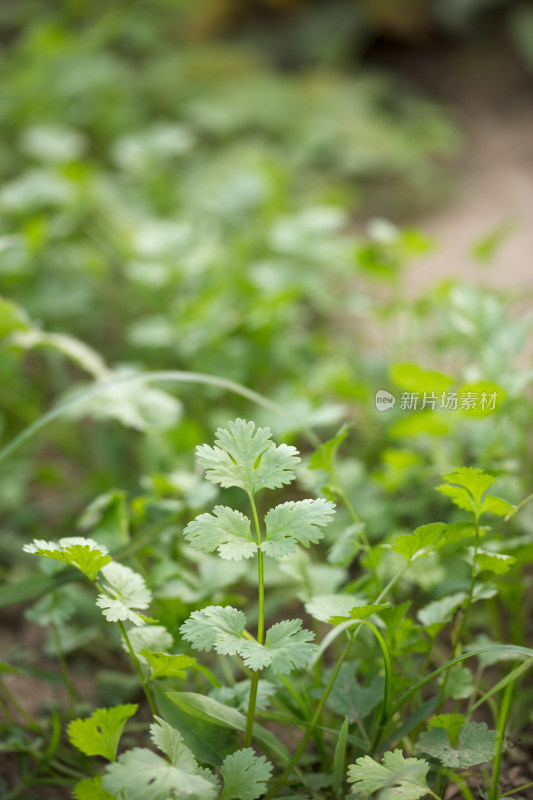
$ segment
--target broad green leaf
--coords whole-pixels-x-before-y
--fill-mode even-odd
[[[359,662],[345,662],[341,667],[327,702],[327,707],[342,717],[347,717],[350,723],[360,722],[368,716],[379,703],[383,701],[384,679],[382,675],[375,675],[368,686],[361,686],[356,679],[356,671]]]
[[[175,736],[171,742],[167,733],[155,734],[157,746],[166,745],[168,760],[145,748],[134,748],[121,755],[116,763],[108,766],[103,781],[104,788],[120,796],[122,791],[129,800],[167,800],[171,797],[177,800],[184,798],[188,800],[211,800],[217,795],[217,786],[211,773],[200,769],[192,753],[184,743],[180,734],[174,730]]]
[[[349,616],[352,609],[359,601],[354,595],[346,594],[327,594],[315,596],[305,603],[305,609],[307,613],[315,619],[324,622],[329,621],[332,617],[337,616],[345,618]]]
[[[251,535],[250,520],[240,512],[224,506],[217,505],[214,509],[214,514],[206,513],[200,515],[186,526],[184,530],[184,536],[192,547],[205,553],[210,553],[217,550],[222,559],[238,561],[252,557],[257,553],[257,544]]]
[[[476,574],[483,572],[490,572],[494,574],[504,574],[510,569],[517,560],[514,556],[478,549],[476,555],[475,566]],[[474,550],[471,548],[468,557],[471,564],[474,556]]]
[[[143,627],[137,627],[133,628],[128,631],[128,636],[131,646],[138,656],[141,663],[147,663],[145,657],[140,654],[142,650],[146,650],[156,652],[162,652],[172,648],[174,641],[172,636],[164,626],[160,625],[150,625]],[[123,649],[127,652],[129,652],[126,642],[123,640]]]
[[[176,729],[180,731],[185,743],[201,762],[216,767],[220,767],[225,756],[231,754],[238,746],[236,729],[221,726],[219,722],[192,714],[190,707],[184,708],[172,701],[168,692],[163,690],[163,684],[156,681],[152,685],[152,690],[159,712],[164,719]],[[173,694],[182,696],[182,693],[177,692]]]
[[[269,428],[256,428],[255,423],[239,419],[229,423],[227,428],[219,428],[216,433],[215,446],[203,445],[197,448],[198,463],[206,472],[207,479],[226,488],[237,485],[251,495],[255,494],[263,488],[278,488],[294,479],[294,468],[299,461],[298,452],[294,447],[283,444],[277,448],[271,440],[271,432]]]
[[[455,700],[466,699],[472,696],[474,689],[474,679],[470,670],[462,664],[458,664],[449,670],[447,679],[442,676],[439,682],[442,686],[446,679],[446,696]]]
[[[239,651],[246,665],[253,670],[263,669],[271,666],[273,670],[279,674],[288,674],[295,669],[301,669],[306,667],[316,648],[311,642],[314,637],[314,633],[301,628],[302,620],[294,619],[282,621],[273,625],[267,632],[264,645],[251,641],[244,641]]]
[[[191,692],[170,692],[165,695],[181,709],[205,722],[212,722],[219,726],[244,732],[246,728],[246,716],[235,709],[221,703],[210,697]],[[272,732],[254,722],[253,731],[254,739],[261,743],[264,749],[275,755],[285,764],[289,763],[290,757],[286,748]]]
[[[443,728],[446,732],[451,743],[455,746],[459,738],[459,731],[465,723],[465,717],[461,714],[440,714],[432,716],[428,724],[430,729],[433,728]]]
[[[466,592],[457,592],[452,594],[431,602],[422,608],[417,613],[417,619],[426,627],[438,624],[444,624],[451,620],[454,610],[460,606],[466,598]]]
[[[233,707],[242,712],[246,712],[248,708],[251,685],[251,679],[247,679],[237,682],[231,686],[216,687],[210,691],[209,696],[217,701]],[[270,704],[271,697],[276,694],[277,688],[272,682],[263,679],[259,679],[257,687],[256,709],[266,709]]]
[[[337,452],[340,446],[345,439],[349,429],[349,425],[343,424],[334,437],[324,443],[314,452],[309,461],[309,465],[312,470],[324,470],[332,477],[334,473],[334,464]]]
[[[186,677],[186,669],[192,667],[197,663],[195,659],[189,656],[180,654],[174,655],[142,649],[137,653],[144,657],[151,667],[151,679],[166,677],[172,677],[181,678]]]
[[[358,523],[347,526],[337,538],[328,551],[327,556],[327,561],[331,564],[345,566],[349,566],[359,551],[361,536],[365,529],[365,523]]]
[[[428,731],[422,733],[416,746],[417,751],[439,759],[445,767],[456,768],[468,768],[472,766],[490,761],[494,758],[497,739],[497,731],[487,729],[486,723],[470,722],[460,728],[457,748],[452,746],[448,732],[444,727],[433,727]]]
[[[57,542],[34,539],[33,543],[24,545],[23,551],[28,553],[35,554],[63,562],[77,568],[91,580],[95,579],[99,571],[111,562],[111,557],[107,554],[107,550],[104,546],[90,538],[80,537],[64,537]]]
[[[88,719],[77,719],[72,721],[67,728],[67,732],[70,742],[85,754],[91,756],[100,755],[111,761],[115,761],[118,744],[127,720],[136,713],[138,706],[134,704],[126,704],[107,709],[105,708],[97,709]]]
[[[202,651],[214,649],[220,654],[233,655],[240,653],[244,641],[243,636],[246,620],[244,613],[230,606],[223,607],[219,606],[209,606],[201,610],[193,612],[179,630],[186,640],[190,642],[195,649]]]
[[[373,793],[382,790],[379,796],[380,800],[417,800],[429,792],[426,777],[430,765],[424,760],[413,758],[404,758],[401,750],[397,749],[385,753],[381,764],[369,756],[358,758],[355,764],[350,765],[348,769],[348,781],[354,784],[353,791],[367,798]]]
[[[280,558],[294,552],[299,544],[308,547],[312,543],[317,542],[324,536],[320,528],[326,526],[332,519],[335,507],[331,501],[320,499],[307,499],[299,501],[289,501],[269,510],[265,517],[266,536],[261,546],[263,553],[271,557]]]
[[[102,787],[102,776],[98,776],[93,778],[86,778],[77,783],[72,790],[72,796],[77,800],[116,800],[116,795],[110,793]]]
[[[128,620],[139,627],[145,624],[145,618],[132,609],[143,609],[149,606],[152,596],[146,585],[143,576],[126,566],[113,561],[101,570],[107,582],[105,588],[108,594],[99,594],[96,601],[96,605],[103,609],[103,613],[108,621]]]
[[[263,756],[257,757],[252,748],[246,748],[226,757],[221,768],[221,774],[224,780],[224,787],[219,800],[256,800],[264,794],[267,783],[272,773],[272,764]]]

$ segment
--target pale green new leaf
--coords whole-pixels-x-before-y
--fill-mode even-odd
[[[252,748],[245,748],[226,757],[221,768],[221,773],[224,780],[224,786],[220,800],[256,800],[264,794],[267,782],[272,774],[272,765],[265,756],[257,757]]]
[[[245,490],[251,496],[264,488],[278,488],[294,479],[294,467],[299,461],[298,452],[294,447],[283,444],[277,448],[271,440],[271,430],[267,428],[256,428],[255,423],[239,419],[229,423],[227,428],[219,428],[216,433],[215,446],[203,445],[197,448],[198,463],[206,472],[207,479],[226,488],[236,486]]]
[[[476,574],[483,572],[490,572],[494,574],[504,574],[510,569],[517,560],[514,556],[478,549],[475,561],[475,566]],[[472,550],[468,556],[471,562],[475,553]]]
[[[89,538],[81,537],[64,537],[57,542],[34,539],[33,543],[24,545],[23,551],[28,553],[35,554],[63,562],[77,568],[91,580],[95,579],[98,573],[103,567],[111,562],[111,558],[108,554],[105,546]]]
[[[462,487],[448,484],[442,484],[436,487],[436,491],[438,491],[451,499],[454,504],[461,509],[474,513],[476,509],[475,503],[472,497],[466,489]]]
[[[71,743],[85,754],[91,756],[100,755],[111,761],[115,761],[118,744],[127,720],[137,712],[138,705],[133,704],[117,705],[108,709],[104,708],[98,709],[87,719],[77,719],[72,721],[67,728],[67,733]]]
[[[425,524],[415,529],[412,534],[405,534],[398,537],[393,541],[391,548],[402,555],[409,561],[413,561],[430,553],[446,544],[458,542],[475,534],[475,529],[473,525],[461,522],[449,524],[440,522]]]
[[[247,666],[253,670],[263,669],[270,666],[279,674],[288,674],[295,669],[301,669],[306,667],[316,648],[311,642],[315,634],[301,627],[301,620],[295,619],[282,621],[273,625],[267,632],[264,646],[254,641],[243,641],[239,651]]]
[[[149,606],[152,596],[150,591],[146,586],[143,576],[128,567],[115,562],[111,562],[101,570],[107,582],[105,588],[108,594],[99,594],[96,601],[96,605],[103,609],[103,613],[108,621],[119,621],[129,620],[134,624],[140,626],[144,625],[146,619],[141,615],[137,613],[132,609],[143,609]]]
[[[186,669],[193,666],[197,663],[195,658],[183,654],[175,655],[143,649],[137,652],[151,665],[151,679],[163,677],[172,677],[181,678],[186,677]]]
[[[102,776],[98,776],[93,778],[86,778],[77,783],[72,790],[72,796],[77,800],[116,800],[116,795],[110,793],[102,787]]]
[[[330,500],[320,499],[307,499],[299,501],[289,501],[271,509],[265,516],[266,537],[261,546],[263,553],[271,557],[280,558],[294,552],[299,544],[308,547],[312,543],[317,542],[324,536],[320,528],[326,526],[333,517],[335,506]]]
[[[417,750],[440,760],[444,766],[452,768],[466,768],[493,760],[495,753],[497,738],[497,731],[487,729],[486,723],[470,722],[460,728],[457,748],[453,747],[447,732],[444,727],[432,727],[429,731],[422,733],[416,746]]]
[[[331,616],[329,620],[330,624],[337,625],[351,619],[355,621],[362,621],[381,610],[389,607],[391,603],[373,604],[365,605],[356,603],[358,602],[354,600],[354,604],[348,615]]]
[[[404,758],[400,749],[385,752],[382,765],[369,756],[358,758],[355,764],[350,765],[348,769],[348,781],[354,784],[353,791],[367,798],[372,794],[381,790],[380,800],[417,800],[427,794],[429,790],[426,781],[426,776],[430,765],[424,760],[413,758]]]
[[[224,506],[218,505],[214,507],[214,514],[206,513],[200,515],[186,526],[184,530],[184,536],[192,547],[205,553],[210,553],[217,550],[222,559],[238,561],[252,557],[257,553],[257,544],[251,535],[250,526],[250,520],[240,512]]]
[[[243,633],[246,622],[244,613],[230,606],[223,607],[219,606],[209,606],[201,610],[193,612],[185,623],[181,625],[180,631],[184,638],[191,643],[194,648],[202,651],[214,649],[221,654],[234,655],[240,652],[243,641]]]
[[[481,506],[481,513],[491,513],[500,516],[512,516],[516,511],[518,507],[499,497],[491,495],[486,495]]]
[[[431,602],[419,610],[417,613],[418,620],[426,627],[436,624],[444,624],[451,620],[454,610],[461,605],[467,596],[465,592],[457,592],[452,594]]]
[[[471,511],[478,515],[483,511],[482,497],[488,488],[495,483],[497,479],[478,468],[468,467],[460,467],[442,476],[447,482],[436,489],[451,498],[455,505],[464,510]]]
[[[163,652],[173,647],[174,641],[172,636],[164,626],[160,625],[149,625],[144,627],[139,627],[133,628],[128,631],[128,636],[131,646],[138,656],[141,663],[146,663],[146,659],[139,653],[143,650],[155,652]],[[130,652],[126,643],[124,640],[123,648],[126,652]]]

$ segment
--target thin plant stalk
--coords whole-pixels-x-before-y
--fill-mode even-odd
[[[124,625],[122,621],[117,621],[127,647],[142,685],[144,692],[150,706],[151,711],[155,715],[158,713],[150,690],[147,684],[138,659],[136,654],[132,646]]]
[[[496,750],[493,762],[493,768],[490,792],[489,793],[489,800],[498,800],[498,794],[502,753],[502,749],[507,721],[509,715],[511,700],[515,682],[513,681],[507,684],[504,691],[498,721],[498,732],[496,746]]]
[[[62,645],[58,625],[52,621],[52,627],[55,646],[60,667],[61,674],[68,694],[70,711],[72,716],[74,716],[74,710],[78,696],[71,679]]]
[[[253,496],[250,492],[249,496],[255,525],[258,548],[258,616],[257,639],[258,643],[262,645],[264,642],[264,576],[263,555],[260,548],[262,539],[260,526],[255,501]],[[254,720],[260,670],[255,670],[252,675],[245,733],[244,740],[244,747],[249,747],[252,741]]]

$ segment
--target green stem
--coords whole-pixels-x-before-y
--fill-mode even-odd
[[[68,695],[69,701],[69,710],[72,716],[74,716],[75,707],[77,699],[77,694],[70,677],[60,637],[59,629],[56,623],[52,623],[53,636],[61,672]]]
[[[333,671],[321,697],[310,723],[309,727],[306,731],[284,772],[277,780],[269,792],[265,795],[264,800],[269,800],[274,797],[278,790],[284,783],[298,762],[320,718],[324,707],[338,675],[341,667],[350,649],[352,642],[352,638],[350,638],[345,647]]]
[[[463,633],[465,629],[472,603],[476,574],[476,564],[479,546],[479,515],[476,513],[475,524],[475,541],[470,584],[469,589],[464,608],[464,612],[458,629],[452,641],[452,653],[455,657],[460,654],[460,646]],[[445,694],[450,672],[447,671],[442,683],[439,695],[439,700],[436,713],[439,711],[445,699]]]
[[[489,800],[498,800],[499,792],[499,782],[502,753],[502,747],[504,739],[506,726],[510,708],[512,695],[515,683],[514,681],[508,683],[504,691],[498,721],[498,732],[495,755],[493,763],[493,768],[491,786],[489,796]]]
[[[146,681],[136,654],[134,651],[124,625],[122,621],[118,621],[118,624],[129,652],[141,683],[146,697],[153,715],[156,715],[157,711],[151,692]]]
[[[253,515],[256,533],[256,539],[258,547],[258,616],[257,639],[258,643],[262,645],[264,641],[264,573],[263,556],[261,548],[262,537],[257,510],[253,494],[249,492],[249,498]],[[244,747],[250,747],[252,740],[255,711],[260,671],[256,670],[252,675],[246,725],[244,740]]]
[[[376,752],[388,719],[388,709],[390,704],[390,700],[392,687],[392,665],[388,649],[384,639],[376,627],[371,623],[364,619],[364,622],[373,632],[382,651],[385,671],[385,682],[383,703],[379,721],[369,750],[371,756]]]
[[[533,787],[533,782],[529,782],[529,783],[516,787],[503,794],[499,796],[501,800],[501,798],[508,797],[514,794],[522,791],[529,788]]]

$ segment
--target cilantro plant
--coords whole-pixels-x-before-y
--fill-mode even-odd
[[[117,624],[153,717],[148,733],[156,751],[136,744],[133,723],[127,728],[130,747],[119,747],[126,724],[139,710],[135,702],[97,709],[91,716],[71,720],[66,731],[71,744],[85,756],[104,758],[109,764],[99,772],[87,761],[86,774],[73,788],[75,800],[251,800],[295,797],[341,800],[350,789],[357,800],[445,799],[448,782],[453,781],[467,800],[473,800],[462,771],[493,765],[485,783],[489,800],[498,800],[506,731],[512,715],[513,690],[533,662],[533,650],[522,645],[472,639],[472,608],[497,596],[499,578],[514,568],[519,558],[500,551],[499,538],[486,523],[485,515],[509,519],[521,508],[488,491],[497,479],[479,469],[462,467],[444,474],[445,483],[436,488],[469,518],[424,524],[410,533],[395,533],[376,544],[368,537],[343,486],[334,460],[347,434],[345,427],[311,457],[310,466],[328,497],[292,499],[265,508],[267,493],[289,486],[301,461],[295,446],[273,443],[270,430],[240,418],[217,430],[214,444],[197,447],[197,462],[209,482],[231,492],[236,501],[244,491],[249,513],[221,503],[191,519],[183,528],[183,556],[220,564],[252,565],[245,573],[252,596],[234,595],[234,604],[209,602],[210,592],[191,596],[190,612],[178,621],[179,641],[175,646],[173,632],[148,615],[157,603],[149,576],[118,562],[97,539],[67,536],[56,543],[37,539],[24,550],[72,566],[97,589],[96,605],[108,622]],[[426,563],[447,562],[452,550],[466,566],[465,588],[423,604],[412,618],[403,595]],[[313,622],[310,631],[301,618],[280,618],[287,596],[277,605],[275,588],[286,574],[303,575],[298,594]],[[326,537],[336,509],[331,497],[342,499],[350,523],[344,531],[332,533],[326,564],[313,564],[306,551]],[[483,680],[483,666],[507,659],[518,662],[495,683]],[[494,728],[476,718],[475,711],[486,702],[494,712]],[[191,649],[216,656],[204,665],[186,652]],[[267,723],[283,725],[287,735],[277,737]],[[467,666],[473,657],[480,663],[475,677]],[[355,579],[346,571],[361,556]]]

